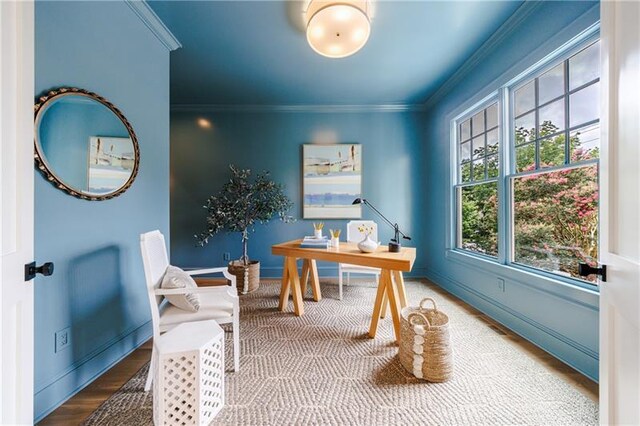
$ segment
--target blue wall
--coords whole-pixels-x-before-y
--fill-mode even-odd
[[[286,193],[295,204],[291,214],[299,220],[291,225],[275,221],[268,225],[258,225],[249,242],[249,255],[261,261],[262,276],[275,277],[282,275],[282,258],[270,255],[271,244],[312,234],[312,220],[301,220],[301,145],[307,143],[335,143],[348,142],[361,143],[363,151],[363,196],[368,199],[386,215],[401,224],[408,234],[413,237],[412,246],[424,247],[425,243],[421,229],[425,209],[423,140],[423,114],[416,112],[350,112],[344,113],[300,112],[223,112],[171,111],[171,176],[172,186],[171,209],[171,262],[182,267],[200,267],[223,264],[223,252],[229,252],[232,258],[238,258],[242,252],[239,235],[222,233],[211,239],[208,246],[196,248],[194,236],[204,229],[206,212],[203,206],[208,197],[218,191],[229,176],[229,163],[255,171],[268,170],[276,181],[286,185]],[[388,241],[393,232],[363,206],[363,218],[378,220],[381,241]],[[338,276],[335,264],[319,264],[319,274]],[[346,233],[346,220],[326,220],[325,229],[340,227]],[[424,255],[416,261],[413,274],[424,276]],[[211,121],[212,129],[199,128],[197,118],[205,118]]]
[[[108,201],[92,202],[77,199],[55,188],[35,171],[35,251],[38,262],[55,261],[56,274],[47,278],[37,277],[35,285],[35,417],[39,419],[151,336],[150,317],[139,249],[139,233],[156,228],[169,235],[169,52],[124,2],[37,2],[36,7],[36,94],[61,86],[75,86],[93,91],[112,101],[130,121],[139,138],[141,154],[140,172],[132,187],[121,196]],[[71,327],[71,345],[58,353],[54,352],[54,332]]]
[[[450,122],[457,114],[497,89],[591,25],[599,19],[598,4],[593,2],[544,2],[533,9],[525,19],[509,29],[505,37],[492,45],[472,69],[446,92],[433,102],[427,112],[427,148],[425,180],[428,210],[422,225],[429,236],[422,251],[430,254],[425,259],[429,278],[595,380],[598,375],[598,296],[596,292],[565,284],[515,269],[449,251],[450,167]],[[499,288],[497,278],[505,279],[505,292]]]

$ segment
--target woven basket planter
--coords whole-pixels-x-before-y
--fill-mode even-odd
[[[400,361],[404,368],[418,378],[433,382],[443,382],[453,377],[453,351],[451,343],[449,328],[449,319],[447,315],[437,309],[436,302],[430,298],[425,298],[421,302],[419,307],[405,307],[401,312],[401,335],[399,353]],[[427,301],[433,303],[433,308],[424,308]]]
[[[228,271],[232,274],[236,276],[236,283],[238,295],[248,294],[258,289],[260,278],[260,261],[250,261],[249,265],[245,266],[242,261],[233,261],[228,264]]]

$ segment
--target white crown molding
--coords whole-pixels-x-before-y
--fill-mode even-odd
[[[483,43],[476,51],[473,55],[469,57],[455,73],[448,79],[428,98],[424,104],[425,109],[428,109],[440,100],[461,81],[480,63],[485,60],[495,47],[499,45],[506,39],[512,35],[515,30],[519,27],[526,18],[544,3],[543,1],[537,1],[527,0],[494,32],[492,36]]]
[[[418,112],[426,110],[423,104],[393,104],[371,105],[264,105],[231,105],[209,104],[175,104],[171,106],[171,111],[180,112],[225,112],[248,113],[265,113],[269,112],[292,113],[353,113],[376,112]]]
[[[125,2],[132,10],[136,15],[163,45],[170,51],[173,51],[183,46],[162,21],[145,0],[125,0]]]

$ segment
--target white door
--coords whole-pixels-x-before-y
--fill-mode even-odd
[[[640,1],[602,1],[601,6],[602,72],[602,106],[601,201],[601,260],[607,267],[607,280],[601,283],[600,310],[600,412],[602,424],[621,425],[640,425],[640,163]]]
[[[33,123],[34,75],[34,2],[0,1],[0,212],[1,216],[0,243],[0,327],[2,331],[0,342],[0,424],[33,424],[33,317],[34,313],[33,282],[25,282],[24,265],[33,260],[34,194]]]

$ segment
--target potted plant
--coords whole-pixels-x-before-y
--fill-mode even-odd
[[[260,263],[256,260],[249,260],[248,249],[249,231],[253,231],[256,223],[267,224],[276,214],[282,222],[289,222],[294,219],[287,214],[292,206],[292,201],[283,193],[283,186],[271,180],[268,172],[264,171],[251,178],[251,170],[238,169],[231,164],[231,179],[225,183],[219,193],[210,197],[204,207],[207,211],[206,221],[207,225],[206,230],[196,237],[201,247],[208,243],[209,238],[221,231],[236,232],[241,233],[242,249],[242,255],[240,259],[229,263],[229,271],[237,277],[238,294],[245,294],[256,290],[259,286],[260,270]]]

